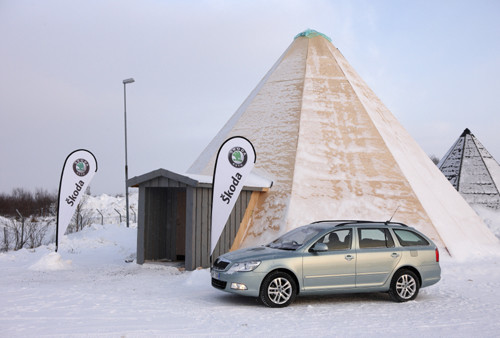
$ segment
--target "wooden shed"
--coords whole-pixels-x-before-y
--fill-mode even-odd
[[[159,169],[143,175],[134,177],[128,180],[128,187],[139,187],[137,245],[137,263],[142,264],[148,261],[184,261],[186,270],[193,270],[199,267],[209,267],[210,263],[212,176],[179,174],[163,169]],[[214,251],[214,257],[229,251],[239,230],[246,213],[250,213],[249,206],[253,205],[252,200],[256,200],[260,193],[268,191],[272,183],[262,185],[262,178],[257,185],[252,185],[250,181],[243,189],[225,226],[224,230]]]

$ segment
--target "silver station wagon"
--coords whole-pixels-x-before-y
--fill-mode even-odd
[[[311,295],[341,293],[386,292],[398,303],[416,299],[420,288],[436,284],[440,279],[439,251],[435,244],[427,237],[413,228],[400,223],[360,221],[322,221],[299,227],[285,234],[268,245],[237,250],[222,255],[215,260],[211,270],[212,286],[221,290],[247,296],[257,297],[268,307],[284,307],[292,303],[297,295]]]

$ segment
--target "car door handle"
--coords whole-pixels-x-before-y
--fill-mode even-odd
[[[354,256],[350,255],[346,255],[345,258],[347,261],[352,261],[350,260],[354,259]]]
[[[398,253],[392,253],[391,257],[394,258],[396,258],[400,256]]]

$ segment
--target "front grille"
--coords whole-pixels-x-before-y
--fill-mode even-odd
[[[220,271],[226,270],[224,269],[231,263],[217,258],[214,263],[213,268]]]
[[[226,288],[227,282],[215,279],[216,278],[212,278],[212,286],[216,288],[224,290]]]

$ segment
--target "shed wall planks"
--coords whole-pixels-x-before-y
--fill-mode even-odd
[[[186,192],[186,230],[185,267],[188,270],[194,270],[196,267],[195,257],[196,257],[195,249],[196,237],[196,209],[194,201],[195,201],[195,188],[189,187]]]
[[[166,258],[166,253],[161,251],[166,248],[167,234],[167,208],[165,208],[168,200],[167,197],[167,189],[157,188],[146,188],[146,207],[145,224],[147,225],[144,232],[145,244],[144,248],[145,250],[145,260],[156,260]]]
[[[145,202],[146,198],[145,193],[145,189],[144,185],[139,187],[138,210],[138,218],[137,241],[137,253],[136,260],[138,264],[143,264],[145,260],[144,257],[144,243],[145,239],[144,235],[145,229]]]
[[[207,216],[201,220],[202,231],[201,248],[201,266],[206,267],[210,266],[210,246],[211,212],[211,202],[212,196],[211,189],[202,189],[202,202],[201,204],[202,214]]]
[[[193,233],[189,233],[189,227],[186,221],[186,269],[191,271],[201,266],[205,268],[210,266],[210,244],[211,238],[210,234],[211,226],[211,210],[212,188],[195,188],[188,190],[192,190],[192,205],[193,209],[186,207],[186,218],[192,217],[194,221],[192,228]],[[236,234],[251,196],[252,191],[242,191],[228,220],[212,256],[216,257],[230,250]],[[193,257],[188,258],[188,251],[193,253]],[[190,204],[189,197],[186,203]]]
[[[200,267],[206,268],[210,266],[211,216],[212,189],[204,187],[192,187],[173,179],[165,177],[156,177],[139,184],[139,208],[137,246],[137,263],[141,264],[149,260],[175,260],[179,252],[185,252],[185,268],[190,271]],[[239,196],[214,251],[213,256],[216,257],[230,250],[251,197],[252,191],[243,190]],[[186,231],[182,236],[177,231]],[[185,244],[184,248],[178,247]],[[183,239],[185,243],[180,243]]]

